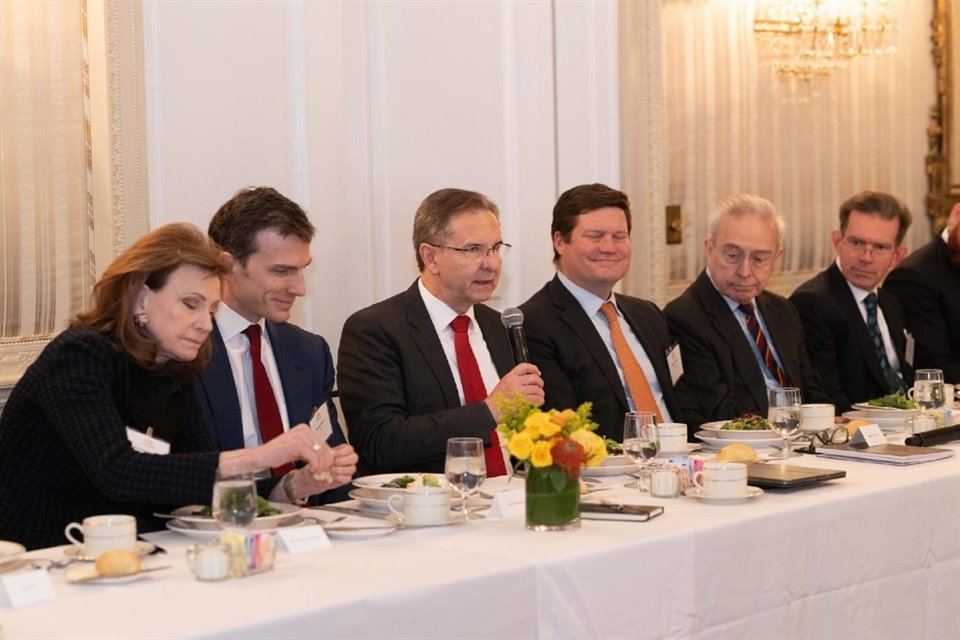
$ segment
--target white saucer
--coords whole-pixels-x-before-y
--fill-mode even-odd
[[[450,519],[442,523],[421,525],[415,525],[405,524],[402,517],[396,515],[391,513],[386,519],[389,522],[403,528],[428,528],[439,527],[457,524],[462,524],[466,522],[462,512],[452,513]]]
[[[348,539],[361,540],[382,537],[393,533],[397,530],[397,526],[393,521],[373,524],[368,526],[352,524],[348,522],[341,522],[333,523],[323,528],[328,537],[334,539]]]
[[[73,545],[64,550],[64,555],[74,560],[86,562],[94,562],[96,558],[83,555],[83,551],[81,547]],[[151,542],[137,540],[135,550],[139,556],[144,556],[149,554],[156,550],[156,546]]]
[[[26,550],[24,546],[18,543],[0,540],[0,566],[17,560],[20,555],[26,552]]]
[[[209,528],[195,523],[185,522],[178,519],[167,520],[166,527],[170,530],[185,536],[203,540],[218,539],[223,531],[219,528]],[[302,516],[297,515],[289,517],[278,526],[258,529],[254,530],[258,533],[271,532],[275,532],[280,529],[293,528],[303,526],[305,521]]]
[[[703,490],[699,487],[692,487],[684,491],[684,495],[702,500],[709,503],[724,504],[734,504],[762,496],[765,492],[760,488],[751,486],[747,486],[742,495],[733,497],[710,497],[704,494]]]
[[[677,450],[662,450],[658,453],[658,457],[669,457],[675,455],[685,455],[702,449],[703,445],[700,443],[686,443],[685,448]]]

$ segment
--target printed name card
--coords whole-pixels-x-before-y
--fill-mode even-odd
[[[525,513],[525,489],[521,488],[515,490],[503,491],[495,494],[489,513],[491,517],[505,518],[518,516],[523,517]]]
[[[854,434],[850,440],[850,444],[865,443],[869,446],[886,445],[886,439],[878,425],[874,424],[870,424],[859,428]]]
[[[310,420],[309,425],[311,429],[317,436],[321,442],[326,442],[333,432],[332,424],[328,407],[325,402],[317,408]]]
[[[14,573],[0,577],[0,597],[3,605],[15,608],[55,600],[55,595],[50,577],[45,569]]]
[[[318,525],[306,525],[308,526],[288,528],[278,531],[275,536],[283,549],[292,554],[316,551],[332,547],[331,542],[322,527]]]

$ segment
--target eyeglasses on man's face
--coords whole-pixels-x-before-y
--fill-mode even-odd
[[[740,248],[732,245],[726,245],[719,247],[715,244],[713,245],[718,252],[723,263],[729,267],[737,267],[747,260],[753,269],[762,270],[771,267],[776,256],[776,252],[768,251],[763,251],[753,252],[748,254]]]
[[[895,251],[895,246],[888,243],[875,243],[867,242],[855,237],[844,237],[842,243],[852,251],[860,255],[864,255],[868,250],[876,257],[884,258],[889,257]]]
[[[508,254],[512,245],[503,242],[499,242],[491,247],[487,247],[482,245],[468,245],[464,247],[456,247],[427,243],[434,248],[450,250],[456,252],[470,262],[481,262],[485,257],[492,256],[503,258]]]

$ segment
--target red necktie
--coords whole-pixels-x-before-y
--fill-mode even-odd
[[[470,344],[469,336],[467,332],[470,320],[469,316],[459,315],[449,324],[454,332],[454,343],[458,369],[464,396],[464,404],[469,404],[485,400],[487,394],[475,355]],[[490,434],[491,443],[484,451],[487,473],[488,478],[507,474],[497,432],[494,428]]]
[[[242,331],[249,338],[254,387],[256,409],[261,440],[265,443],[284,433],[283,425],[278,405],[261,356],[261,346],[262,334],[261,327],[257,324],[252,324]],[[272,469],[274,477],[281,477],[296,467],[289,463]]]
[[[787,379],[785,373],[776,361],[769,345],[755,314],[753,304],[749,303],[739,305],[739,309],[746,315],[746,325],[769,371],[778,382],[781,387],[787,386]]]

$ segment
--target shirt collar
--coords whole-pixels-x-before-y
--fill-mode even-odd
[[[621,315],[617,306],[615,296],[611,294],[610,299],[606,300],[601,298],[581,287],[575,283],[561,272],[557,271],[557,276],[560,281],[574,297],[589,317],[593,317],[599,311],[601,306],[606,302],[612,302],[619,316]]]
[[[425,305],[430,319],[438,334],[449,327],[454,318],[460,315],[426,288],[421,277],[418,281],[418,289]],[[463,315],[467,316],[471,319],[469,331],[473,331],[477,326],[474,313],[474,308],[472,305]]]
[[[231,340],[244,331],[252,323],[221,301],[216,316],[216,321],[224,342]],[[262,317],[258,322],[263,330],[264,321]]]

